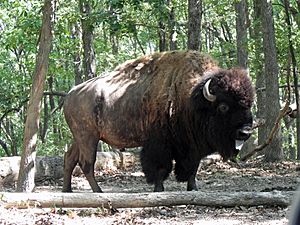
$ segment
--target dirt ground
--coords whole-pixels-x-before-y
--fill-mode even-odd
[[[252,225],[256,224],[263,225],[284,225],[288,223],[290,207],[280,207],[276,206],[270,207],[263,206],[251,207],[235,207],[229,208],[182,205],[174,207],[160,207],[128,209],[117,209],[117,213],[103,208],[91,209],[61,209],[57,208],[45,209],[36,208],[24,209],[19,209],[13,208],[5,209],[4,206],[0,206],[0,224],[102,224],[170,224],[177,225],[181,224],[222,225]],[[229,163],[220,161],[207,165],[202,165],[199,170],[197,177],[199,190],[204,191],[215,191],[217,199],[219,191],[234,192],[244,191],[255,192],[262,192],[275,190],[284,191],[296,190],[300,182],[299,172],[300,164],[295,162],[289,162],[273,163],[266,164],[258,161],[254,161],[241,164]],[[131,193],[148,192],[152,192],[153,186],[147,185],[143,174],[139,165],[121,170],[101,171],[96,171],[96,177],[101,187],[104,192],[127,192]],[[36,192],[56,192],[61,191],[62,180],[57,182],[49,181],[45,181],[37,186]],[[73,192],[91,192],[89,185],[82,174],[73,178]],[[165,183],[165,187],[166,191],[183,191],[187,188],[185,183],[177,183],[173,174]],[[7,189],[8,192],[13,189]]]

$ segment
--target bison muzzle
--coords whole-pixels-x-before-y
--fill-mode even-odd
[[[72,88],[64,101],[64,111],[66,120],[73,135],[74,140],[64,159],[64,177],[63,192],[71,192],[71,177],[75,164],[79,164],[94,192],[102,192],[94,177],[94,166],[98,142],[101,140],[117,148],[125,148],[142,146],[141,157],[141,163],[147,182],[154,185],[154,191],[164,191],[163,183],[172,170],[174,161],[176,179],[181,182],[187,181],[187,190],[197,190],[195,179],[200,160],[204,157],[214,152],[219,152],[226,159],[236,156],[244,141],[250,137],[252,130],[252,121],[251,106],[253,102],[254,92],[250,79],[246,70],[236,68],[227,70],[219,68],[217,64],[210,56],[194,51],[174,51],[154,54],[126,62],[118,67],[112,72],[89,80]]]

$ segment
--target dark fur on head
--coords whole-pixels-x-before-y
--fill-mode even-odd
[[[214,74],[211,84],[211,88],[212,94],[216,93],[217,95],[221,95],[225,93],[231,97],[237,102],[243,106],[250,108],[254,100],[254,90],[250,78],[249,78],[247,70],[236,68],[234,68],[229,70],[225,70],[221,69]]]
[[[238,152],[234,146],[234,142],[237,138],[235,133],[237,129],[246,125],[250,127],[252,126],[252,122],[251,107],[254,100],[254,89],[247,71],[243,69],[233,68],[235,69],[226,70],[220,69],[205,75],[205,79],[199,84],[195,88],[192,93],[191,100],[191,113],[195,111],[199,113],[194,114],[195,120],[199,121],[199,123],[194,125],[194,129],[197,133],[196,137],[205,137],[205,152],[210,153],[214,151],[217,151],[226,159],[236,156]],[[212,102],[209,101],[203,96],[202,91],[205,84],[210,78],[211,80],[209,88],[210,89],[210,93],[216,96],[216,101]],[[225,104],[228,108],[228,112],[221,112],[220,107],[224,107]],[[202,144],[203,140],[198,140]]]

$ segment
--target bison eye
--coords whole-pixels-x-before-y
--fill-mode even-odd
[[[229,110],[229,106],[227,104],[223,103],[221,103],[218,107],[218,111],[224,114]]]

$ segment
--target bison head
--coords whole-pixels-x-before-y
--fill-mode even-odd
[[[253,121],[252,117],[251,108],[254,97],[254,91],[250,79],[246,70],[238,69],[232,69],[230,70],[219,70],[213,73],[206,75],[201,83],[193,90],[192,97],[192,104],[197,116],[200,118],[195,121],[200,121],[198,125],[202,133],[198,135],[205,136],[205,147],[210,149],[210,151],[217,151],[226,159],[236,156],[241,148],[244,141],[248,139],[252,132],[252,125]]]

